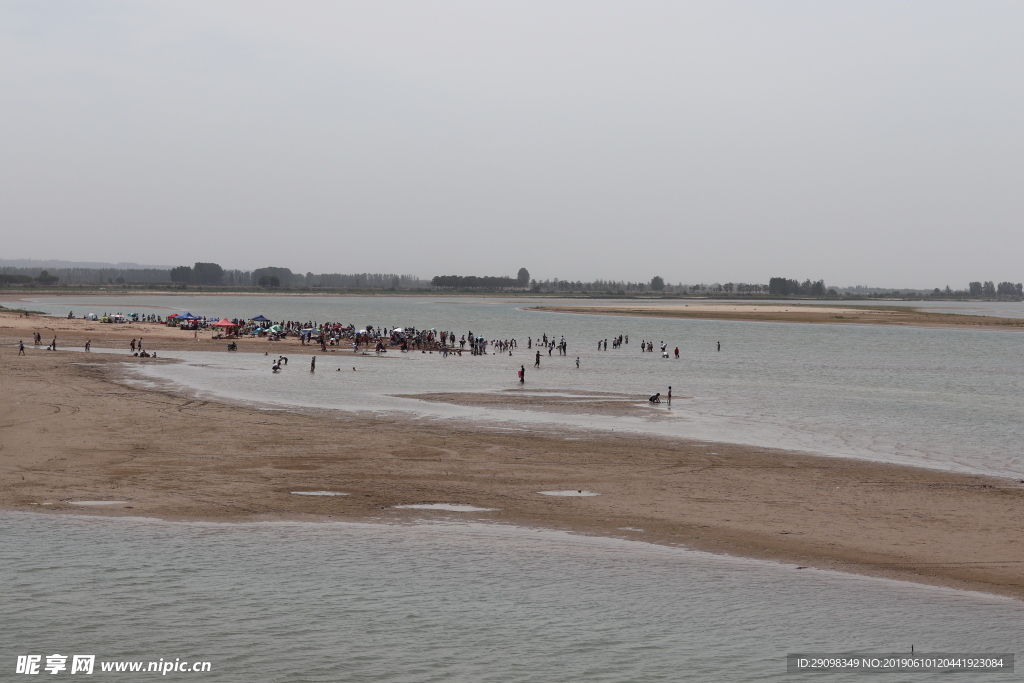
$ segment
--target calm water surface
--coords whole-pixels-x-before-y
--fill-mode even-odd
[[[96,654],[99,659],[212,661],[211,674],[168,674],[169,678],[220,681],[566,681],[785,680],[785,653],[807,651],[941,651],[1013,651],[1024,637],[1024,604],[1004,598],[713,555],[622,540],[576,537],[562,533],[471,523],[402,526],[346,523],[221,525],[2,513],[3,542],[0,546],[0,638],[4,680],[12,679],[17,654]],[[1012,674],[969,675],[971,681],[1015,680]],[[109,674],[109,680],[148,680],[152,675]],[[885,676],[886,680],[933,680],[936,676]],[[860,680],[863,676],[835,674],[829,681]]]

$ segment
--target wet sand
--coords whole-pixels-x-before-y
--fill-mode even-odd
[[[472,519],[573,530],[876,575],[1024,597],[1024,486],[1019,481],[733,445],[588,431],[495,429],[458,420],[411,420],[315,410],[270,410],[205,400],[124,384],[125,363],[172,361],[29,348],[22,358],[12,344],[33,326],[69,345],[116,346],[142,334],[149,347],[214,350],[227,346],[160,326],[99,324],[48,318],[17,319],[0,315],[0,388],[8,399],[0,405],[0,508],[73,514],[146,516],[182,520],[334,519],[400,521],[426,517]],[[512,391],[493,394],[430,395],[423,398],[515,409],[526,399],[533,409],[572,410],[647,408],[636,397]],[[453,504],[495,509],[491,512],[396,509],[394,505]],[[242,350],[319,351],[316,347],[281,346],[262,340],[243,340]],[[539,491],[590,490],[599,496],[567,497],[540,495]],[[294,496],[293,491],[345,492],[347,496]],[[70,504],[90,500],[128,503],[92,506]]]
[[[551,413],[641,417],[652,419],[667,418],[664,404],[650,404],[647,396],[568,391],[564,392],[543,392],[511,389],[496,393],[451,393],[396,394],[395,397],[416,399],[431,402],[487,408],[498,410],[517,410],[540,411]],[[685,399],[679,395],[678,400]]]
[[[679,302],[621,306],[583,305],[544,305],[527,307],[526,310],[597,315],[715,320],[844,324],[903,325],[926,327],[975,327],[995,329],[1024,329],[1024,319],[928,312],[909,307],[861,306],[841,307],[810,304],[764,304],[760,303],[720,304]]]

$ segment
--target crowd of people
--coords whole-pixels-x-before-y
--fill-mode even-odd
[[[370,326],[358,330],[355,325],[337,322],[299,321],[285,320],[276,323],[264,317],[223,319],[185,314],[170,316],[165,320],[158,315],[118,314],[104,313],[102,317],[91,314],[82,317],[90,320],[162,323],[197,331],[217,327],[223,336],[231,338],[264,336],[273,341],[296,337],[302,346],[318,344],[324,352],[330,347],[350,346],[355,353],[362,348],[380,354],[392,349],[404,352],[416,351],[441,353],[445,358],[466,352],[472,355],[486,355],[490,346],[492,354],[512,354],[520,348],[516,338],[487,339],[471,330],[460,336],[449,330]],[[526,348],[534,351],[535,360],[534,367],[539,369],[542,350],[546,350],[549,358],[556,349],[560,356],[568,356],[568,343],[564,336],[557,337],[545,333],[536,338],[527,337]],[[143,348],[143,341],[140,336],[130,341],[131,354],[138,357],[157,357]],[[613,350],[629,344],[629,335],[618,335],[610,339]],[[285,356],[279,356],[273,361],[272,371],[277,374],[288,361]],[[642,353],[654,352],[654,340],[642,340],[640,346]],[[598,351],[608,351],[609,338],[597,340]],[[668,344],[661,340],[660,347],[663,358],[670,358]],[[648,398],[651,403],[661,403],[661,394],[657,393]],[[525,383],[525,366],[521,366],[518,376],[520,382]],[[35,345],[41,345],[41,334],[35,333],[33,339]],[[55,336],[47,350],[56,350],[57,340]],[[673,352],[675,359],[680,359],[680,349],[676,346]],[[310,370],[315,371],[316,359],[313,355]],[[577,370],[582,366],[578,355],[575,361]],[[667,401],[671,403],[672,392],[669,386]],[[86,341],[85,350],[90,350],[91,341]],[[24,345],[20,344],[19,354],[24,354]],[[233,350],[238,347],[233,342],[229,345]],[[721,352],[721,341],[715,347]],[[75,317],[72,311],[67,318]]]

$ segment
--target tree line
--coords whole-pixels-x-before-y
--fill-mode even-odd
[[[462,276],[454,275],[434,276],[431,281],[431,286],[435,288],[452,290],[471,289],[497,290],[504,289],[524,289],[530,284],[530,277],[527,269],[521,267],[516,278],[505,276]]]

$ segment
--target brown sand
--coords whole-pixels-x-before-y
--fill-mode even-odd
[[[450,393],[398,394],[393,396],[448,404],[489,408],[497,410],[525,410],[567,414],[584,414],[616,416],[646,417],[650,419],[667,419],[667,411],[658,409],[666,405],[655,406],[649,403],[646,396],[631,396],[619,394],[597,394],[593,392],[566,391],[564,395],[550,395],[550,391],[545,393],[522,390],[510,390],[498,393]]]
[[[774,304],[724,304],[660,303],[659,304],[618,306],[586,305],[545,305],[528,307],[527,310],[598,315],[643,317],[811,323],[845,323],[883,325],[905,325],[927,327],[974,327],[994,329],[1024,329],[1024,319],[928,312],[908,307],[859,306],[855,307],[842,307],[801,304],[786,305]]]
[[[653,542],[979,590],[1024,597],[1024,485],[1016,481],[725,444],[714,444],[609,433],[505,430],[458,422],[390,419],[326,411],[280,411],[208,401],[127,386],[119,381],[125,363],[154,362],[121,356],[32,349],[20,358],[6,330],[0,330],[0,387],[6,399],[0,406],[0,508],[100,515],[132,515],[184,520],[334,519],[400,521],[425,517],[472,518],[628,537]],[[467,514],[393,509],[394,504],[461,503],[499,510]],[[594,498],[542,497],[539,490],[584,489],[602,493]],[[80,508],[68,500],[128,500],[125,506]],[[304,490],[335,490],[352,495],[328,498],[291,495]],[[112,343],[95,336],[94,346]],[[509,402],[522,398],[508,391]]]

